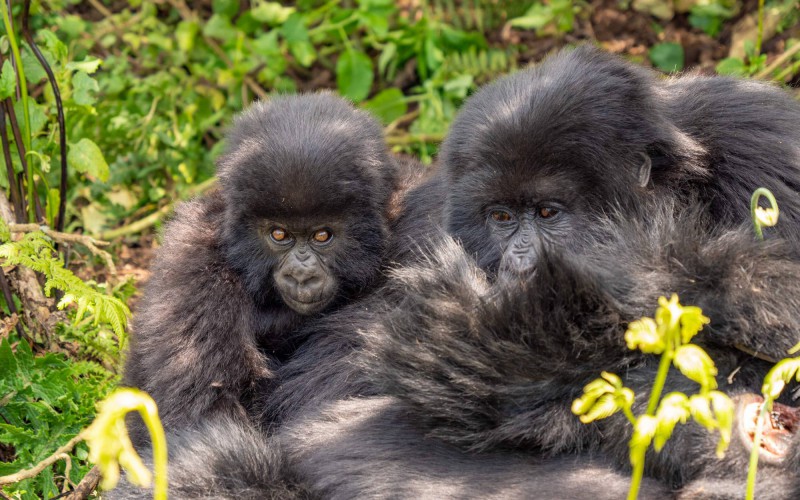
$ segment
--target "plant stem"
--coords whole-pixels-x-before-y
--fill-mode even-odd
[[[761,50],[763,35],[764,6],[765,0],[759,0],[758,5],[758,23],[756,44],[755,51],[755,56],[761,55]]]
[[[25,127],[25,131],[22,137],[26,152],[30,150],[31,140],[30,115],[28,104],[28,96],[27,85],[22,62],[21,55],[10,17],[9,7],[4,0],[0,0],[0,10],[2,13],[4,24],[13,55],[18,77],[23,113]],[[33,168],[30,162],[28,164],[28,212],[30,222],[36,222],[36,217],[33,200],[34,200],[34,189]]]
[[[630,487],[627,499],[630,500],[637,500],[640,486],[643,476],[646,448],[642,448],[643,452],[637,452],[638,457],[637,457],[636,465],[633,470]],[[632,461],[633,457],[631,457]]]
[[[651,392],[646,414],[651,416],[655,415],[656,410],[663,390],[670,366],[674,356],[674,352],[668,348],[663,354],[660,362],[656,378]]]
[[[762,430],[767,413],[772,410],[772,400],[765,399],[758,416],[756,423],[756,430],[749,459],[749,463],[747,481],[745,500],[754,500],[754,494],[757,471],[762,434]]]
[[[150,404],[142,404],[140,407],[140,412],[151,436],[153,456],[154,478],[154,500],[166,500],[168,489],[167,462],[167,445],[164,430],[160,422],[156,405],[151,400]]]

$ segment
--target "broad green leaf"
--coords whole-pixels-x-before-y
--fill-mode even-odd
[[[215,38],[224,42],[228,42],[235,39],[237,35],[237,31],[231,23],[229,19],[216,14],[214,14],[207,22],[203,28],[203,35],[210,37]]]
[[[42,66],[38,60],[29,50],[24,49],[21,57],[26,79],[28,82],[37,83],[45,79],[47,76]],[[47,51],[43,51],[46,60],[50,63],[51,67],[54,66],[53,56]]]
[[[250,12],[254,19],[272,26],[281,25],[297,10],[293,7],[284,7],[278,2],[262,2],[253,7]]]
[[[81,61],[72,61],[66,64],[66,68],[70,70],[78,71],[82,71],[88,74],[92,74],[96,72],[103,62],[101,59],[98,59],[91,56],[87,56]]]
[[[654,66],[665,72],[672,72],[681,71],[684,66],[684,52],[683,48],[680,44],[671,42],[665,42],[653,46],[649,51],[649,57]]]
[[[372,63],[369,57],[362,52],[353,50],[348,50],[340,56],[336,66],[337,74],[337,84],[341,94],[356,102],[360,102],[367,97],[371,88],[373,79],[373,70]]]
[[[10,379],[16,373],[17,363],[7,338],[0,341],[0,380]],[[0,395],[1,399],[4,395]]]
[[[38,31],[37,35],[42,38],[44,48],[48,51],[55,57],[57,61],[65,61],[68,55],[68,51],[67,47],[58,37],[54,32],[46,29],[43,29]]]
[[[186,53],[190,52],[194,47],[196,37],[199,31],[199,24],[195,21],[181,21],[178,25],[175,32],[175,37],[180,50]]]
[[[28,100],[28,106],[30,117],[31,135],[35,137],[38,133],[42,131],[47,122],[48,118],[45,112],[45,107],[32,100]],[[14,101],[14,109],[20,126],[22,126],[23,116],[23,110],[22,101]]]
[[[382,91],[370,100],[363,104],[365,108],[379,117],[384,124],[388,124],[404,115],[407,111],[408,107],[403,92],[396,88],[390,88]]]
[[[110,173],[109,167],[99,147],[91,140],[87,138],[83,138],[78,143],[70,145],[67,157],[70,168],[72,168],[76,171],[98,179],[104,183],[108,180]]]
[[[212,10],[215,15],[223,16],[229,19],[236,15],[239,11],[240,7],[240,3],[239,0],[212,0]]]
[[[86,106],[92,106],[97,102],[96,94],[99,90],[99,85],[97,81],[86,73],[82,71],[77,71],[72,79],[73,91],[72,99],[76,104]]]
[[[719,75],[736,76],[745,76],[747,73],[746,67],[742,59],[734,57],[729,57],[720,61],[716,66],[716,71]]]
[[[384,46],[383,50],[380,55],[378,59],[378,66],[379,74],[386,76],[388,67],[390,62],[394,60],[397,54],[397,45],[391,42]]]
[[[309,67],[316,59],[316,51],[313,46],[309,41],[293,41],[289,43],[289,48],[291,53],[299,64],[305,67]]]
[[[16,73],[9,59],[6,59],[2,66],[2,71],[0,74],[0,99],[5,99],[14,95],[16,88]]]
[[[281,29],[281,33],[287,42],[295,42],[308,41],[309,39],[308,31],[306,27],[302,16],[298,13],[294,13],[287,18]]]

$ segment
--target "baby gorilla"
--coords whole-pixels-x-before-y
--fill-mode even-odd
[[[169,428],[185,428],[210,414],[244,417],[250,391],[270,383],[273,368],[290,354],[303,339],[294,333],[305,320],[355,299],[370,288],[382,262],[388,231],[391,195],[396,191],[397,167],[386,148],[380,126],[373,118],[332,94],[276,97],[255,105],[236,119],[218,168],[220,190],[179,206],[165,230],[163,248],[159,251],[138,312],[125,371],[124,383],[147,391],[157,401],[163,423]]]

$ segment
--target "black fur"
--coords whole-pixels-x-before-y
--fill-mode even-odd
[[[658,295],[679,292],[684,303],[700,305],[713,322],[698,339],[718,362],[721,388],[729,393],[756,392],[769,365],[738,348],[777,358],[800,339],[800,267],[797,254],[800,159],[800,107],[778,90],[764,84],[692,77],[661,82],[653,73],[584,46],[486,86],[467,101],[444,144],[439,168],[424,185],[406,196],[408,210],[400,216],[388,255],[399,267],[390,286],[303,329],[309,341],[279,372],[275,390],[265,395],[264,424],[286,462],[287,477],[326,497],[389,496],[518,496],[602,496],[605,485],[613,498],[624,495],[629,426],[620,415],[586,427],[569,411],[570,403],[601,370],[617,371],[642,399],[652,381],[657,359],[628,351],[621,336],[629,320],[653,313]],[[745,451],[736,441],[722,463],[713,456],[714,437],[692,424],[680,427],[661,454],[648,456],[648,474],[696,499],[710,489],[721,495],[743,492]],[[529,247],[537,252],[535,272],[497,281],[508,242],[490,230],[490,210],[499,203],[526,218],[554,202],[566,218],[556,231],[537,221],[543,237]],[[767,243],[754,243],[749,224],[749,192],[764,185],[777,193],[783,219]],[[763,466],[758,489],[768,498],[785,494],[785,468]],[[673,373],[668,390],[695,391],[695,385]],[[576,471],[602,469],[572,491]],[[458,244],[437,235],[440,226],[458,240]],[[664,496],[655,484],[652,497]]]
[[[446,244],[419,265],[397,271],[396,286],[404,291],[404,298],[383,321],[384,328],[366,335],[375,372],[384,380],[383,392],[396,395],[410,405],[427,434],[473,451],[513,449],[554,456],[564,453],[603,451],[624,468],[628,461],[629,423],[620,415],[586,426],[570,412],[571,402],[581,394],[583,386],[604,370],[618,373],[637,393],[636,413],[643,412],[659,359],[626,349],[623,334],[628,321],[653,314],[658,296],[678,292],[684,303],[700,305],[713,321],[697,339],[717,362],[720,389],[730,394],[758,391],[770,364],[737,349],[737,345],[772,356],[781,356],[800,339],[800,264],[796,250],[784,241],[754,242],[750,229],[706,233],[705,224],[694,225],[694,213],[675,221],[667,214],[643,224],[610,223],[603,228],[590,252],[575,256],[562,252],[547,252],[532,277],[513,284],[492,284],[455,243]],[[736,440],[724,461],[715,458],[713,437],[697,425],[679,426],[663,451],[648,456],[648,474],[678,488],[696,478],[738,478],[743,489],[748,451]],[[673,372],[664,391],[695,392],[697,385]],[[784,475],[762,464],[764,496],[774,476]]]
[[[169,428],[182,428],[217,413],[245,417],[241,403],[255,387],[264,387],[273,377],[277,362],[287,357],[303,339],[295,331],[308,319],[284,303],[274,285],[273,270],[280,260],[266,243],[262,220],[287,219],[338,228],[333,257],[326,260],[327,273],[338,280],[338,289],[329,310],[356,299],[374,285],[385,254],[389,220],[397,192],[410,176],[399,172],[399,165],[389,156],[378,122],[339,97],[323,94],[277,97],[255,105],[236,120],[228,138],[227,150],[219,162],[220,191],[180,205],[168,225],[137,315],[125,372],[125,384],[146,390],[157,401],[163,423]]]

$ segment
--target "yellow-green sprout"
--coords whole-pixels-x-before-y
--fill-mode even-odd
[[[156,404],[149,395],[136,389],[127,388],[117,390],[99,405],[99,411],[95,421],[83,432],[89,448],[89,460],[98,465],[103,477],[102,488],[107,490],[116,487],[120,477],[120,466],[124,467],[131,483],[144,487],[149,487],[151,483],[151,475],[134,449],[125,424],[125,416],[132,411],[139,411],[151,435],[155,476],[154,498],[158,500],[167,499],[167,451],[165,434],[158,415]]]
[[[664,297],[659,298],[659,305],[653,318],[644,318],[631,322],[625,334],[625,340],[629,349],[660,355],[661,359],[645,413],[637,417],[631,412],[635,393],[625,386],[617,375],[606,372],[585,387],[583,395],[573,402],[572,410],[584,424],[605,418],[621,410],[635,428],[630,443],[630,459],[634,470],[628,499],[636,499],[643,474],[646,452],[652,443],[657,452],[661,450],[679,423],[684,423],[691,417],[710,431],[719,430],[720,438],[717,450],[718,455],[724,452],[730,441],[733,416],[733,404],[727,396],[716,390],[717,369],[705,350],[689,342],[710,322],[699,307],[681,305],[678,296],[673,294],[669,300]],[[690,397],[681,393],[673,392],[661,398],[669,370],[672,365],[688,378],[700,385],[700,393]]]

